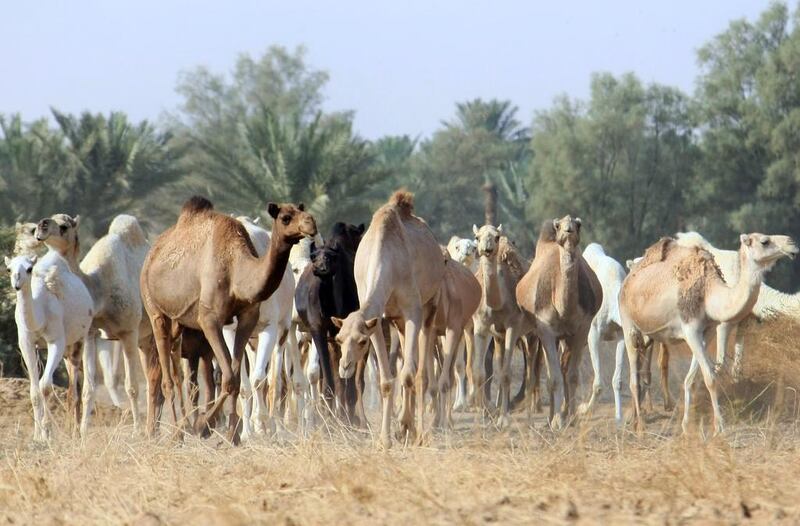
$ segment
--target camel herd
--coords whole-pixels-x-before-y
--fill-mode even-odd
[[[380,441],[389,448],[396,413],[398,439],[414,441],[424,435],[429,411],[435,428],[452,426],[452,412],[473,409],[502,428],[509,424],[512,409],[527,401],[528,416],[541,409],[539,382],[544,364],[550,427],[558,429],[593,409],[600,391],[601,341],[615,344],[613,387],[616,421],[622,426],[621,373],[627,351],[634,424],[641,429],[640,380],[649,377],[650,356],[657,344],[664,377],[671,343],[686,342],[693,356],[685,381],[683,429],[687,429],[692,385],[699,368],[712,399],[715,433],[724,431],[717,391],[717,372],[724,366],[728,341],[735,340],[733,375],[741,374],[743,336],[749,319],[800,315],[800,300],[763,285],[763,276],[781,257],[794,257],[799,249],[787,235],[742,234],[738,251],[718,250],[693,231],[659,240],[624,268],[594,242],[580,252],[582,220],[570,216],[543,222],[532,261],[521,256],[500,225],[473,226],[474,239],[453,238],[442,248],[426,222],[414,214],[413,195],[399,190],[374,214],[368,227],[337,223],[323,242],[313,216],[300,205],[269,203],[270,232],[249,218],[224,215],[202,196],[186,201],[175,224],[158,236],[151,247],[136,218],[120,214],[80,262],[79,218],[60,213],[35,223],[18,224],[14,255],[4,258],[15,293],[19,346],[29,374],[35,440],[48,440],[52,429],[45,398],[52,391],[53,373],[64,358],[69,379],[68,396],[70,416],[82,436],[88,432],[94,402],[98,362],[113,403],[123,404],[113,371],[121,354],[125,371],[125,390],[135,429],[141,428],[136,377],[137,357],[147,380],[146,434],[153,437],[165,417],[174,430],[207,434],[212,427],[222,427],[231,442],[272,431],[292,414],[303,432],[328,415],[362,427],[368,424],[362,396],[372,382],[380,395]],[[588,401],[578,404],[579,365],[587,348],[595,375]],[[518,394],[511,393],[511,356],[520,350],[525,358],[525,380]],[[716,333],[716,361],[709,360],[705,343]],[[47,347],[47,361],[40,376],[37,349]],[[395,393],[400,395],[399,413],[395,412]],[[665,404],[672,404],[664,381]]]

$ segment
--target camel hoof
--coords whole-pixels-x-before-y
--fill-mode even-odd
[[[392,442],[391,438],[388,433],[387,434],[383,434],[381,437],[381,445],[383,449],[388,451],[392,446]]]
[[[584,402],[586,403],[582,403],[578,406],[577,413],[580,417],[589,413],[592,407],[592,405],[588,403]]]
[[[563,429],[564,425],[564,420],[560,414],[555,414],[550,424],[551,429],[554,431],[559,431]]]
[[[510,425],[511,421],[508,415],[502,415],[498,418],[497,425],[500,430],[507,429]]]

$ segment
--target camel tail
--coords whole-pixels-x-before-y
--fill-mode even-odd
[[[413,214],[414,208],[414,195],[404,189],[401,189],[394,192],[389,201],[389,203],[397,207],[400,211],[402,215],[407,217]]]
[[[200,196],[193,196],[182,205],[181,214],[193,214],[213,210],[213,205],[207,198]]]

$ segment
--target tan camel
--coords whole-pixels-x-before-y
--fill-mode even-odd
[[[550,394],[550,418],[552,427],[558,430],[566,421],[567,414],[575,414],[575,396],[578,383],[579,368],[593,318],[601,306],[603,295],[601,285],[594,272],[583,257],[579,248],[581,220],[568,215],[563,218],[545,222],[540,232],[534,259],[529,270],[520,281],[516,289],[516,297],[519,304],[530,316],[529,322],[542,342],[546,357],[549,376],[548,387]],[[563,345],[568,386],[565,387],[558,353],[559,340]]]
[[[755,305],[764,275],[780,258],[797,254],[798,250],[793,242],[776,244],[770,236],[754,233],[740,236],[739,262],[740,275],[733,287],[726,284],[712,254],[700,247],[681,247],[673,238],[664,238],[646,250],[641,262],[635,265],[623,283],[619,298],[621,319],[631,370],[631,391],[633,395],[636,427],[641,427],[641,414],[638,393],[638,356],[646,338],[662,342],[686,341],[692,352],[692,361],[684,383],[685,402],[682,429],[687,432],[691,394],[691,387],[699,366],[712,401],[715,433],[723,432],[724,426],[718,400],[716,375],[707,355],[705,342],[713,329],[720,324],[736,324],[746,317]]]
[[[527,264],[523,262],[506,236],[502,235],[502,226],[485,225],[479,228],[473,224],[473,231],[477,239],[478,267],[476,275],[482,291],[479,307],[473,316],[474,326],[474,355],[468,358],[467,366],[472,368],[474,401],[481,412],[487,409],[484,386],[487,380],[487,373],[485,367],[485,358],[490,338],[494,338],[495,356],[499,357],[500,369],[497,375],[499,382],[500,413],[498,423],[501,428],[509,423],[510,376],[510,363],[513,351],[520,336],[524,317],[515,296],[515,291],[518,283],[527,270]]]
[[[481,301],[481,288],[479,282],[467,267],[451,258],[445,248],[445,272],[434,323],[438,335],[444,337],[444,343],[442,347],[442,365],[439,371],[439,377],[434,395],[435,418],[434,426],[451,425],[451,413],[450,393],[453,382],[455,361],[458,354],[464,354],[465,344],[471,355],[474,344],[472,317]],[[429,361],[428,370],[433,373],[433,364]],[[430,352],[427,356],[433,359]]]
[[[239,440],[236,404],[239,392],[241,363],[245,346],[258,321],[260,303],[269,297],[279,286],[288,262],[290,248],[304,237],[316,235],[317,230],[314,218],[299,205],[269,203],[267,210],[274,221],[268,253],[259,259],[245,227],[235,219],[215,211],[207,199],[195,196],[184,204],[176,224],[157,238],[145,261],[141,276],[143,301],[152,325],[162,371],[169,371],[174,325],[202,330],[213,351],[222,373],[221,393],[210,412],[201,421],[213,419],[221,406],[227,400],[226,412],[229,416],[228,439],[235,443]],[[174,424],[178,422],[174,404],[173,382],[170,374],[162,374],[162,390]],[[237,322],[233,353],[229,353],[222,334],[222,327],[231,322],[236,316]],[[148,431],[154,432],[154,415],[148,414]]]
[[[416,432],[414,424],[414,385],[416,381],[418,403],[424,404],[423,380],[427,360],[426,353],[431,351],[435,332],[432,326],[445,269],[444,258],[433,234],[425,221],[413,214],[413,194],[398,190],[375,214],[357,249],[354,270],[361,308],[343,319],[333,318],[334,323],[341,329],[335,339],[342,349],[339,370],[341,378],[352,377],[356,364],[365,356],[370,340],[376,352],[381,382],[382,406],[381,440],[386,448],[390,446],[391,417],[393,405],[393,385],[387,351],[380,322],[382,316],[391,322],[403,336],[403,366],[399,376],[403,391],[400,435],[413,439]]]
[[[116,216],[110,225],[107,234],[97,241],[78,265],[80,250],[78,230],[81,217],[73,218],[66,214],[57,214],[38,222],[35,238],[62,255],[67,261],[72,271],[79,276],[88,289],[94,301],[95,315],[86,342],[89,347],[86,354],[94,357],[97,353],[94,348],[100,332],[106,339],[118,340],[122,343],[125,371],[125,387],[130,405],[135,429],[139,428],[139,418],[136,373],[136,361],[137,349],[142,348],[145,355],[152,350],[149,323],[144,318],[139,283],[139,276],[148,247],[144,233],[135,217],[123,214]],[[68,374],[78,374],[70,366]],[[148,361],[141,355],[142,366]],[[149,397],[155,397],[157,393],[149,392]]]

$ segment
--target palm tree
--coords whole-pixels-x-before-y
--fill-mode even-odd
[[[461,129],[466,132],[481,130],[487,131],[503,141],[515,142],[520,141],[528,142],[529,138],[529,130],[521,126],[520,122],[516,118],[518,108],[509,101],[493,99],[486,101],[479,98],[473,100],[456,104],[456,116],[452,122],[443,122],[444,127]]]

